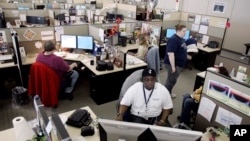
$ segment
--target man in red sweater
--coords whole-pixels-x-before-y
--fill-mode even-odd
[[[67,81],[71,81],[70,82],[69,86],[65,86],[67,87],[63,90],[69,99],[70,100],[74,99],[73,98],[72,92],[74,88],[76,82],[79,76],[79,75],[77,71],[73,70],[78,65],[75,63],[70,64],[72,65],[68,65],[67,62],[64,61],[63,58],[54,55],[55,48],[55,44],[51,41],[46,41],[44,44],[44,51],[39,54],[36,59],[36,62],[39,62],[44,64],[50,67],[51,68],[58,74],[62,85],[64,85],[68,83]],[[71,79],[66,79],[66,77],[69,78]]]

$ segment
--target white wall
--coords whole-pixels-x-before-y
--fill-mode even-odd
[[[158,4],[157,4],[156,8],[165,9],[175,9],[176,7],[176,0],[158,0]]]
[[[233,5],[235,0],[182,0],[181,11],[185,12],[201,14],[213,16],[224,17],[229,18],[233,9]],[[225,3],[225,9],[223,13],[221,13],[213,12],[213,7],[215,2],[220,2]]]

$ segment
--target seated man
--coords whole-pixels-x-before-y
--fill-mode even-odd
[[[68,98],[71,100],[73,99],[72,91],[73,91],[75,84],[79,76],[78,72],[74,70],[73,69],[78,66],[77,65],[76,63],[72,63],[71,65],[68,65],[62,58],[55,55],[54,54],[55,48],[55,44],[51,41],[46,41],[44,44],[44,51],[37,56],[36,61],[36,62],[40,62],[47,65],[51,68],[59,75],[60,79],[62,85],[69,83],[69,86],[67,85],[64,91]],[[70,81],[70,83],[68,82],[66,81]]]
[[[202,92],[202,85],[201,87],[197,89],[191,94],[187,94],[183,95],[182,109],[181,114],[181,115],[176,118],[181,121],[179,122],[181,123],[185,123],[188,127],[190,124],[191,111],[197,113],[198,108],[201,94]],[[224,67],[217,67],[219,68],[215,68],[217,72],[225,76],[230,77],[226,68]]]
[[[130,106],[131,106],[130,114],[130,121],[133,122],[147,124],[155,124],[161,126],[166,126],[167,124],[167,119],[171,109],[173,108],[172,100],[168,91],[163,85],[157,82],[156,81],[156,74],[155,70],[148,68],[142,71],[142,82],[138,82],[131,86],[126,92],[123,98],[120,103],[119,111],[117,115],[117,120],[123,120],[123,116]]]

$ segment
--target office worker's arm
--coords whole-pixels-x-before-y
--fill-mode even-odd
[[[156,125],[161,126],[165,126],[166,124],[167,119],[169,114],[170,114],[170,109],[162,109],[162,115],[160,119],[156,124]]]
[[[125,112],[128,110],[128,106],[124,105],[120,105],[119,110],[119,112],[117,114],[117,120],[122,121],[123,121],[123,117]]]
[[[175,56],[173,52],[169,52],[167,53],[169,58],[170,64],[172,68],[172,72],[173,74],[176,70],[175,63]]]
[[[73,63],[70,65],[69,64],[69,68],[68,72],[72,70],[76,67],[77,67],[77,64],[75,62]]]

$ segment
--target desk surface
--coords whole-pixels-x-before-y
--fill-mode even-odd
[[[84,138],[87,141],[97,141],[101,140],[99,138],[99,131],[95,126],[95,134],[92,136],[83,137],[79,134],[81,133],[81,128],[77,128],[69,126],[65,124],[67,130],[71,138],[74,139],[74,138],[81,139],[78,141],[84,141]],[[4,139],[5,138],[9,140],[7,141],[15,141],[16,139],[15,137],[14,128],[9,128],[11,129],[4,130],[0,132],[0,138]],[[61,118],[63,122],[64,117],[65,118],[66,118],[72,114],[75,110],[71,110],[73,111],[70,111],[63,113],[59,115]],[[96,119],[96,116],[94,112],[87,106],[82,108],[83,109],[84,109],[88,110],[91,115],[92,118],[95,119]],[[91,123],[91,126],[93,126],[93,123]]]
[[[96,70],[96,63],[95,61],[94,65],[90,65],[90,61],[92,60],[96,61],[95,56],[89,54],[87,55],[80,54],[79,57],[75,58],[70,58],[65,55],[66,56],[62,58],[65,60],[75,61],[79,61],[82,62],[84,66],[85,66],[90,70],[96,75],[100,75],[109,74],[111,73],[123,71],[123,68],[119,68],[115,66],[114,65],[114,70],[112,70],[100,71]],[[26,57],[24,62],[23,60],[23,65],[29,65],[35,62],[36,58],[36,54],[34,57]],[[126,65],[126,69],[131,69],[141,67],[147,66],[148,65],[144,62],[139,64],[133,65]],[[10,63],[0,64],[0,69],[5,68],[13,67],[17,65],[13,64],[15,63],[13,62]],[[134,48],[130,46],[129,49]]]
[[[206,71],[202,71],[204,72],[200,72],[196,74],[198,76],[202,78],[205,78],[206,74]]]
[[[127,44],[126,47],[119,46],[118,49],[124,53],[126,53],[130,50],[137,50],[139,46],[138,44]]]
[[[204,44],[198,43],[197,46],[198,49],[203,51],[206,52],[210,53],[220,51],[220,48],[214,48],[204,47],[203,48]]]

